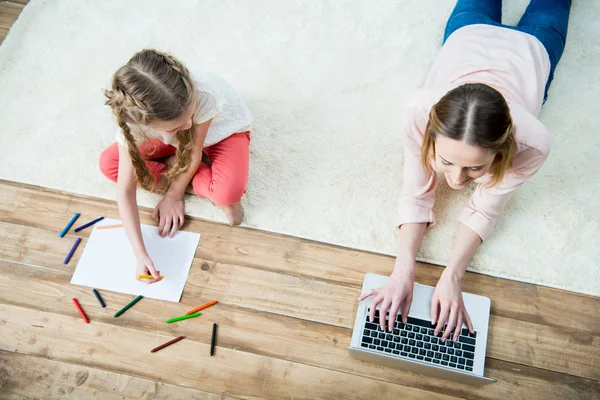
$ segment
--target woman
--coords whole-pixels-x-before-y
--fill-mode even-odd
[[[459,0],[446,25],[443,46],[422,88],[408,105],[408,124],[405,135],[404,184],[399,213],[400,240],[394,271],[385,286],[364,294],[359,300],[374,296],[371,306],[371,321],[374,316],[376,306],[381,303],[380,315],[401,313],[405,323],[411,305],[417,252],[427,227],[436,223],[432,212],[438,172],[442,172],[450,188],[461,190],[474,181],[479,184],[459,218],[460,223],[449,263],[441,275],[432,297],[431,322],[436,325],[435,334],[442,332],[442,338],[457,341],[463,322],[472,333],[473,328],[462,299],[461,280],[470,261],[479,244],[491,234],[495,222],[516,190],[537,172],[548,156],[550,143],[548,131],[537,119],[558,62],[564,50],[571,0],[532,0],[517,27],[501,25],[501,0]],[[382,329],[386,329],[386,319],[379,317]],[[388,329],[392,329],[394,318],[390,318]]]

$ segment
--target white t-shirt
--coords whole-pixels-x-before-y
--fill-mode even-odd
[[[192,118],[195,124],[200,124],[212,118],[203,147],[209,147],[223,140],[236,133],[250,130],[253,119],[251,112],[245,103],[231,85],[221,78],[211,73],[205,72],[193,75],[197,93],[196,107]],[[141,130],[147,138],[157,138],[163,142],[177,147],[178,143],[174,135],[163,135],[146,126],[132,125],[131,129]],[[121,129],[119,129],[114,137],[119,144],[126,145]]]

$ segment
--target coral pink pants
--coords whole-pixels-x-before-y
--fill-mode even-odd
[[[238,203],[246,190],[249,167],[249,152],[250,132],[241,132],[233,135],[216,144],[203,149],[211,161],[211,166],[202,162],[192,180],[193,190],[200,198],[207,198],[217,205],[228,205]],[[140,153],[145,160],[149,170],[157,182],[167,166],[165,162],[168,157],[175,155],[176,148],[157,139],[152,139],[140,144]],[[118,177],[118,163],[119,159],[118,144],[114,143],[103,152],[100,157],[100,170],[109,179],[116,182]]]

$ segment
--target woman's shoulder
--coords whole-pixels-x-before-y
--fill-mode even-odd
[[[533,148],[543,154],[548,154],[551,146],[551,140],[550,133],[542,122],[519,104],[508,101],[513,121],[514,133],[518,148],[523,149]]]
[[[415,136],[415,139],[421,140],[426,128],[429,118],[430,109],[449,91],[444,88],[440,88],[438,89],[421,89],[414,92],[403,100],[403,108],[406,115],[406,119],[409,129],[405,129],[405,134],[411,136]]]
[[[454,87],[448,86],[449,87],[431,88],[423,88],[414,92],[405,98],[403,103],[404,107],[407,111],[426,111],[428,114],[431,109],[447,92]]]

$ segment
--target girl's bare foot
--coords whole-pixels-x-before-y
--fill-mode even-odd
[[[240,225],[243,219],[243,209],[240,201],[234,204],[230,205],[219,206],[226,215],[230,225],[235,226]]]

